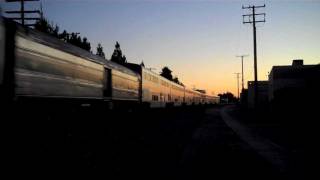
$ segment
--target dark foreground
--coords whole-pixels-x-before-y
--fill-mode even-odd
[[[89,175],[94,177],[98,176],[104,178],[119,178],[123,177],[156,179],[154,178],[197,179],[230,178],[235,177],[240,178],[267,179],[275,177],[283,177],[282,173],[275,168],[263,158],[234,132],[222,119],[220,115],[221,107],[195,107],[145,110],[138,112],[124,112],[118,111],[108,112],[90,108],[72,109],[61,108],[49,111],[29,108],[14,113],[6,112],[12,116],[6,119],[9,123],[6,141],[8,145],[9,152],[7,156],[8,161],[7,166],[17,174],[39,176],[43,173],[45,178],[67,173],[68,175],[75,176]]]

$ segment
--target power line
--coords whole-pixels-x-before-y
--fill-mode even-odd
[[[249,23],[253,25],[253,34],[254,52],[254,103],[256,107],[258,100],[258,84],[257,65],[257,57],[256,38],[256,23],[265,22],[265,13],[257,13],[255,12],[257,8],[265,8],[265,5],[261,6],[245,6],[247,7],[242,6],[242,9],[249,9],[253,12],[251,14],[247,14],[243,15],[243,24],[245,24]],[[255,19],[260,17],[263,16],[263,19]]]

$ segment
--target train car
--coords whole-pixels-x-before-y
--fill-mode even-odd
[[[194,91],[187,88],[185,88],[185,92],[184,101],[185,105],[189,105],[187,106],[193,105],[195,104],[194,99],[194,94],[196,93],[192,92]]]
[[[165,107],[167,104],[172,102],[171,95],[171,84],[168,80],[149,70],[142,67],[141,70],[142,81],[141,79],[142,87],[142,103],[147,104],[151,107]]]
[[[152,108],[157,107],[176,106],[189,105],[187,106],[194,105],[198,105],[211,104],[216,103],[216,99],[212,97],[198,91],[192,90],[171,81],[148,69],[138,64],[129,63],[125,66],[131,69],[138,73],[142,75],[141,86],[141,102],[147,105]]]
[[[193,101],[195,105],[200,105],[202,101],[201,100],[201,93],[197,91],[193,91]]]
[[[67,52],[58,47],[63,43],[57,41],[52,38],[44,37],[30,30],[26,31],[22,28],[17,31],[15,39],[15,80],[16,84],[15,92],[17,96],[47,98],[71,98],[94,99],[102,99],[105,86],[103,86],[106,80],[104,78],[104,68],[103,63],[90,60]]]
[[[101,102],[109,105],[110,108],[116,107],[133,106],[140,104],[145,104],[151,107],[158,107],[190,105],[208,104],[216,100],[197,91],[191,90],[173,82],[148,69],[136,64],[125,64],[125,67],[102,58],[58,39],[32,29],[25,28],[12,21],[5,20],[0,22],[0,52],[0,88],[2,97],[11,97],[16,100],[32,100],[36,99],[47,100],[66,100],[71,102],[88,103]]]
[[[13,76],[14,88],[13,90],[15,99],[33,99],[37,98],[44,99],[53,99],[76,100],[80,102],[91,101],[105,101],[114,103],[135,102],[139,102],[139,88],[140,76],[136,73],[120,65],[111,62],[65,42],[32,29],[25,28],[11,21],[6,28],[12,32],[11,37],[6,34],[7,39],[12,39],[14,45],[12,49],[14,56],[11,58],[5,58],[5,62],[13,62]]]
[[[184,100],[184,87],[169,80],[150,70],[143,67],[140,68],[140,69],[142,77],[141,83],[142,95],[141,100],[142,98],[142,103],[144,103],[150,105],[150,107],[159,107],[176,106],[180,106],[183,104]]]
[[[157,107],[177,106],[181,106],[184,102],[185,98],[185,87],[175,83],[144,67],[137,64],[129,63],[125,66],[133,70],[141,75],[141,103],[148,106],[152,108]]]
[[[206,103],[209,104],[218,104],[219,102],[219,97],[206,95]]]
[[[200,102],[202,105],[206,104],[206,94],[202,93],[200,93]]]
[[[111,105],[111,108],[116,107],[131,106],[129,107],[135,106],[142,101],[140,101],[141,95],[140,97],[141,90],[140,92],[141,84],[140,86],[141,79],[140,75],[137,73],[127,68],[112,62],[104,60],[104,65],[107,73],[105,73],[107,81],[107,86],[110,86],[110,88],[106,88],[107,91],[105,92],[104,99],[106,101]]]
[[[173,106],[181,106],[184,102],[185,88],[182,86],[173,82],[171,82],[171,97],[173,104]]]

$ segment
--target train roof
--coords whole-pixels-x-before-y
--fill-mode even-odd
[[[181,88],[185,88],[185,86],[183,86],[172,81],[171,81],[168,79],[153,71],[147,68],[143,67],[142,66],[143,71],[147,71],[148,73],[152,73],[151,74],[156,76],[160,79],[169,83],[173,85]]]
[[[200,95],[208,97],[215,97],[213,96],[212,96],[205,94],[199,92],[192,89],[190,89],[185,86],[183,86],[167,79],[159,74],[155,72],[150,69],[146,68],[145,67],[138,64],[131,63],[127,63],[129,64],[126,64],[126,68],[127,67],[139,73],[142,73],[142,71],[146,71],[151,74],[158,77],[158,78],[171,84],[172,85],[185,89],[186,91],[194,93]]]
[[[118,70],[125,73],[137,76],[137,73],[123,66],[101,57],[93,54],[89,52],[71,44],[63,41],[59,39],[46,34],[37,30],[25,27],[15,22],[14,22],[17,28],[17,32],[28,39],[32,39],[34,41],[47,46],[66,52],[71,54],[99,64],[103,65],[106,67]]]
[[[182,88],[185,88],[185,86],[183,86],[174,82],[169,80],[166,78],[155,72],[150,69],[146,68],[145,67],[138,64],[132,63],[127,63],[123,66],[125,66],[136,72],[140,74],[143,72],[141,71],[145,71],[155,76],[160,79],[169,83],[172,85]]]

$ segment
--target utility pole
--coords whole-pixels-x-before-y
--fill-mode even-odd
[[[244,73],[243,62],[243,58],[249,56],[247,55],[242,55],[238,56],[235,57],[241,57],[242,71],[242,92],[244,89]]]
[[[238,95],[238,99],[240,99],[239,88],[239,75],[242,73],[233,73],[237,75],[237,83]]]
[[[22,25],[25,26],[33,26],[36,24],[26,24],[25,21],[28,20],[38,20],[41,18],[37,17],[25,17],[25,14],[32,14],[36,13],[42,16],[42,12],[38,10],[25,10],[25,2],[28,1],[40,1],[38,0],[6,0],[6,2],[20,2],[20,11],[4,11],[8,14],[20,14],[20,17],[8,17],[8,19],[16,20],[20,20]],[[42,7],[41,8],[42,10]]]
[[[257,13],[255,12],[257,8],[265,8],[265,5],[261,6],[245,6],[247,7],[242,6],[242,9],[251,9],[253,13],[249,14],[243,15],[243,24],[249,23],[253,25],[253,34],[254,52],[254,105],[256,106],[258,102],[258,84],[257,65],[257,57],[256,38],[256,23],[263,22],[265,22],[265,13]],[[263,16],[263,19],[258,20],[257,21],[256,16],[259,17]]]

